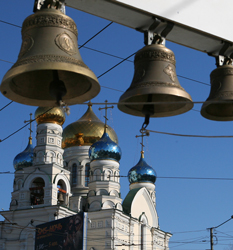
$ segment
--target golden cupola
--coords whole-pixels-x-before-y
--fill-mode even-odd
[[[104,133],[104,128],[105,124],[101,121],[98,118],[95,114],[92,109],[92,105],[90,103],[86,112],[80,119],[64,128],[63,133],[63,138],[62,147],[65,148],[76,146],[90,146],[101,138]],[[118,143],[118,139],[116,134],[114,130],[109,126],[108,127],[108,132],[110,139],[116,143]]]
[[[57,124],[61,126],[64,124],[65,120],[65,113],[62,108],[58,107],[38,107],[36,111],[35,110],[35,115],[36,121],[38,125],[44,123],[53,123]]]

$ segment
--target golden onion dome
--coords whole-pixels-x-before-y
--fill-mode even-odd
[[[58,107],[52,107],[54,108],[48,107],[38,107],[36,111],[35,110],[35,115],[36,121],[38,125],[44,123],[53,123],[57,124],[61,126],[64,124],[65,120],[65,113],[62,108]]]
[[[74,146],[84,146],[91,145],[100,139],[104,133],[104,128],[105,124],[101,121],[98,118],[95,114],[92,109],[91,104],[89,104],[86,112],[80,119],[64,128],[63,133],[63,137],[62,148],[66,148]],[[108,125],[107,129],[110,139],[116,143],[118,143],[118,139],[116,134],[114,130],[109,126]]]

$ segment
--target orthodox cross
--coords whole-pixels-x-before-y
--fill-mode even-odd
[[[32,139],[32,131],[33,133],[32,128],[32,121],[33,121],[32,117],[32,113],[30,113],[30,119],[29,120],[25,120],[24,123],[30,122],[30,129],[29,127],[30,134],[29,139]]]
[[[103,108],[99,108],[99,110],[105,109],[105,117],[104,115],[105,121],[104,132],[106,132],[107,124],[107,119],[108,121],[107,114],[107,109],[112,108],[113,110],[114,106],[107,106],[107,102],[108,102],[106,99],[105,103],[105,107]]]
[[[142,139],[141,140],[141,144],[140,142],[141,146],[141,152],[143,155],[144,151],[143,148],[145,147],[143,143],[143,139],[145,136],[149,136],[150,135],[149,131],[144,128],[143,127],[140,131],[141,135],[136,135],[136,138],[141,137]]]

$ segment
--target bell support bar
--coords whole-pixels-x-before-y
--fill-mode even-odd
[[[167,35],[166,40],[209,54],[210,53],[215,56],[218,56],[223,44],[227,42],[233,45],[233,40],[231,35],[227,35],[223,36],[224,32],[217,32],[213,33],[209,30],[204,31],[200,28],[189,26],[180,22],[172,20],[169,16],[163,16],[156,14],[154,8],[149,12],[139,8],[133,7],[134,1],[131,1],[131,5],[122,3],[130,1],[116,0],[66,0],[66,6],[80,10],[88,13],[120,24],[139,31],[144,32],[148,30],[155,18],[163,20],[156,29],[157,30],[163,29],[163,27],[168,22],[174,23],[174,26],[171,32]],[[226,26],[231,23],[221,18],[217,15],[211,16],[211,20],[222,20],[222,26]],[[233,52],[233,46],[229,46],[229,48],[225,51],[224,56],[230,56]],[[222,5],[216,10],[224,13]],[[154,4],[160,1],[146,1]],[[205,20],[206,21],[209,12],[206,11]],[[229,7],[226,6],[228,14]],[[159,5],[157,9],[161,9]],[[198,12],[194,11],[192,12],[196,13]],[[218,27],[222,27],[219,24]],[[137,2],[142,3],[139,1],[135,1]],[[229,31],[230,33],[230,26]]]
[[[33,11],[34,13],[39,10],[45,8],[52,8],[60,10],[64,15],[65,13],[65,0],[35,0],[34,5]]]
[[[150,45],[155,43],[157,39],[158,41],[159,39],[159,43],[165,45],[165,39],[167,36],[171,31],[174,26],[175,25],[171,22],[167,22],[165,26],[164,26],[162,30],[161,29],[161,28],[157,31],[158,26],[161,24],[162,20],[155,18],[153,23],[150,26],[147,31],[144,31],[144,44],[146,45]]]

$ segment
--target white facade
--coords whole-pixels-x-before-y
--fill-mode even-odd
[[[15,171],[14,187],[9,211],[2,211],[1,213],[5,220],[0,223],[0,250],[34,250],[35,230],[36,225],[73,215],[80,211],[87,212],[89,220],[87,232],[86,250],[100,250],[104,249],[129,250],[141,250],[145,249],[149,250],[168,249],[168,244],[171,234],[164,232],[159,229],[158,218],[156,210],[155,191],[155,185],[151,183],[143,184],[131,184],[129,192],[123,202],[120,193],[119,163],[117,161],[105,159],[90,161],[88,151],[90,146],[77,146],[69,147],[64,150],[61,148],[62,136],[62,127],[54,123],[43,123],[38,125],[37,130],[37,142],[34,152],[33,165],[19,170]]]

